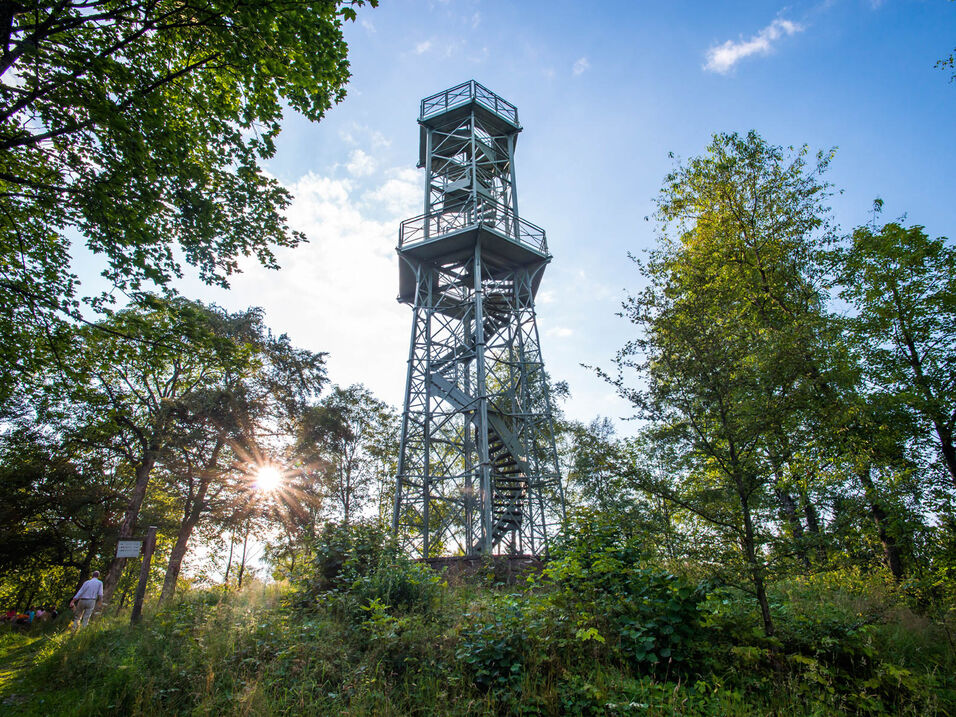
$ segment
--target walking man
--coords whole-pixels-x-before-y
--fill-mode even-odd
[[[103,584],[99,579],[99,571],[93,571],[91,579],[83,583],[69,604],[74,611],[73,627],[75,631],[81,622],[84,627],[88,625],[91,616],[97,603],[103,596]]]

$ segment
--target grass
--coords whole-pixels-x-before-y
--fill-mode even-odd
[[[131,629],[124,618],[101,618],[75,635],[0,632],[0,702],[4,715],[422,715],[710,715],[871,713],[876,714],[952,714],[956,708],[953,653],[939,626],[895,603],[881,611],[882,595],[867,601],[829,586],[789,584],[777,586],[781,639],[774,645],[742,631],[752,608],[742,600],[719,601],[689,669],[648,669],[627,661],[599,640],[578,636],[539,594],[465,584],[442,588],[438,600],[427,609],[400,612],[370,603],[347,612],[333,599],[306,609],[291,606],[287,588],[255,586],[238,594],[198,590]]]

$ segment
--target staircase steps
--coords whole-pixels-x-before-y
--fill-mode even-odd
[[[496,412],[488,411],[489,460],[491,464],[492,502],[492,545],[497,546],[506,535],[520,528],[523,522],[527,498],[527,478],[531,469],[521,455],[521,445],[510,429],[504,416]],[[437,370],[431,374],[431,384],[436,393],[460,410],[474,409],[475,401]]]
[[[483,323],[484,333],[484,339],[486,343],[494,337],[505,326],[510,322],[511,314],[509,294],[511,282],[505,282],[507,286],[498,288],[506,290],[491,291],[486,294],[482,303],[485,315]],[[467,343],[460,345],[434,360],[432,364],[432,370],[443,372],[460,360],[473,357],[476,343],[476,338],[474,332]]]

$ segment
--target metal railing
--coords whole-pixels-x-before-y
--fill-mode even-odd
[[[472,80],[421,100],[421,106],[420,121],[458,106],[474,101],[499,115],[518,127],[518,115],[516,106],[503,99],[476,81]]]
[[[486,198],[479,198],[477,204],[470,201],[448,208],[444,208],[403,221],[400,228],[399,248],[438,238],[444,235],[480,225],[490,228],[512,241],[547,256],[548,252],[546,240],[545,230],[515,215],[507,206]]]

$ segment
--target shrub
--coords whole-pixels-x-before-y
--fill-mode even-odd
[[[647,566],[643,549],[637,539],[624,533],[620,526],[585,513],[572,522],[553,552],[553,559],[544,571],[544,581],[553,587],[548,599],[574,619],[578,627],[577,636],[584,641],[591,639],[605,643],[621,657],[637,665],[653,670],[657,664],[683,663],[692,653],[694,640],[700,628],[699,607],[706,596],[706,588],[692,584],[672,574]]]
[[[300,595],[309,599],[348,584],[358,576],[366,574],[373,565],[377,564],[382,553],[395,552],[384,530],[375,524],[350,524],[328,523],[323,526],[318,536],[309,546],[309,555],[303,566],[295,573],[294,580]]]
[[[401,551],[380,527],[366,524],[352,525],[328,524],[311,548],[312,556],[305,569],[296,576],[297,599],[300,606],[315,606],[317,602],[327,603],[356,623],[366,620],[366,608],[373,604],[388,611],[413,612],[427,612],[436,606],[444,583],[427,565],[413,561]]]
[[[488,689],[495,687],[513,687],[522,677],[526,661],[533,642],[533,632],[526,616],[522,599],[518,595],[495,596],[486,613],[466,615],[466,624],[462,630],[456,656],[479,688]]]

